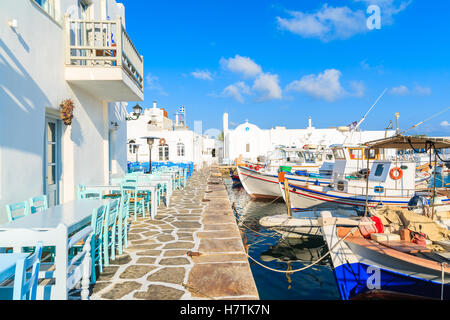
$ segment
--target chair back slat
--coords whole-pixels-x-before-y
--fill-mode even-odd
[[[37,291],[39,270],[42,251],[42,243],[39,242],[36,246],[33,254],[29,257],[22,259],[17,262],[14,281],[13,300],[36,300],[36,295]],[[30,268],[32,269],[29,277],[27,272]]]
[[[30,213],[33,214],[48,209],[48,202],[46,194],[41,196],[35,197],[30,199],[29,201],[30,209]]]
[[[108,204],[108,206],[106,216],[104,223],[105,228],[108,228],[112,226],[115,226],[116,221],[119,208],[119,201],[120,200],[116,199],[112,201]]]
[[[103,225],[106,213],[108,207],[107,205],[103,205],[93,210],[91,222],[92,231],[95,236],[99,236],[101,233],[103,229]]]
[[[22,202],[6,205],[6,209],[8,217],[9,222],[11,222],[24,217],[28,215],[29,213],[29,206],[27,201],[23,201],[25,202]]]

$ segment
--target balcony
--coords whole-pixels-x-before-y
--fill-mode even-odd
[[[136,49],[125,30],[120,19],[103,21],[99,20],[87,20],[71,19],[66,14],[65,19],[66,52],[65,57],[65,79],[70,83],[105,101],[142,101],[144,97],[143,90],[143,58]]]

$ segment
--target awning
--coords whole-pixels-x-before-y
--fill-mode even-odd
[[[392,137],[376,140],[362,144],[373,149],[396,149],[400,150],[415,149],[423,149],[430,145],[430,143],[434,144],[436,149],[441,149],[450,148],[450,140],[446,138],[429,137],[407,136],[397,135]]]

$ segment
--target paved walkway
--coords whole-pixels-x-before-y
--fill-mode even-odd
[[[255,299],[259,298],[242,242],[240,232],[236,224],[226,190],[217,170],[210,168],[194,173],[185,190],[178,190],[173,193],[170,208],[160,207],[156,219],[142,218],[132,224],[129,235],[129,247],[103,271],[93,289],[91,299],[125,299],[129,300],[140,299],[158,300],[197,299]]]

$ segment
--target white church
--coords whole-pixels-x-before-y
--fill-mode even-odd
[[[353,144],[358,144],[377,139],[388,137],[395,134],[395,130],[365,131],[351,131],[349,127],[336,127],[325,129],[320,129],[313,127],[311,116],[308,120],[308,126],[303,129],[288,129],[284,127],[277,126],[270,129],[262,129],[248,121],[239,125],[234,129],[229,129],[229,117],[228,113],[224,113],[223,118],[224,146],[224,163],[233,163],[238,157],[250,161],[256,161],[259,156],[265,156],[270,152],[274,150],[276,146],[297,147],[302,147],[306,145],[322,146],[327,147],[333,144],[340,144],[344,143]]]

